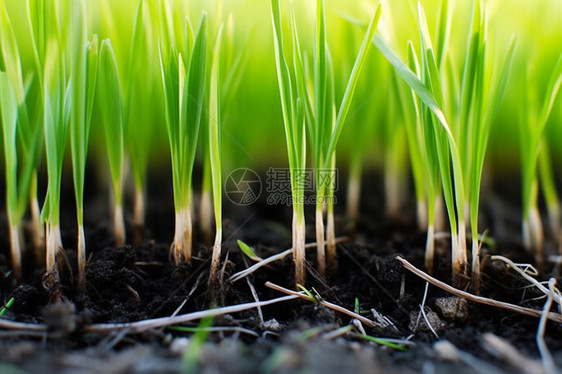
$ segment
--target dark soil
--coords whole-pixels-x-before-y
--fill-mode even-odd
[[[175,267],[168,263],[169,241],[173,234],[173,210],[167,177],[163,177],[150,185],[147,223],[142,246],[114,248],[107,224],[107,209],[101,193],[88,193],[87,247],[90,256],[87,273],[88,285],[85,295],[76,291],[71,270],[62,275],[63,303],[51,304],[41,281],[43,269],[32,270],[33,259],[27,256],[25,262],[27,276],[23,284],[13,288],[10,277],[6,233],[0,232],[3,249],[0,253],[1,301],[16,300],[4,318],[16,321],[48,324],[50,333],[30,334],[19,331],[0,330],[0,373],[73,373],[77,372],[122,373],[184,372],[187,366],[182,357],[192,333],[163,328],[136,334],[120,333],[86,333],[83,327],[95,323],[128,322],[204,310],[212,305],[223,306],[255,301],[251,291],[253,285],[261,301],[283,296],[263,285],[268,281],[293,289],[293,265],[290,257],[260,269],[247,278],[234,283],[228,281],[229,276],[248,266],[250,261],[240,253],[235,240],[241,239],[254,247],[258,255],[264,258],[290,247],[290,209],[259,202],[247,208],[227,206],[221,282],[213,297],[207,288],[210,253],[207,246],[196,239],[196,256],[192,262]],[[339,270],[324,280],[316,274],[314,249],[309,250],[307,287],[323,299],[354,311],[357,304],[361,313],[372,320],[372,308],[389,319],[394,327],[372,329],[364,326],[368,335],[383,338],[406,339],[414,343],[403,351],[348,336],[327,340],[325,334],[351,322],[348,316],[334,312],[318,304],[301,300],[285,302],[262,308],[263,321],[256,309],[215,318],[214,326],[241,327],[254,333],[228,330],[210,333],[199,355],[198,371],[206,373],[282,373],[297,372],[340,373],[444,372],[469,373],[477,370],[464,362],[443,360],[433,348],[434,342],[444,339],[501,373],[513,373],[522,368],[511,368],[504,359],[495,357],[482,348],[482,335],[489,332],[507,339],[524,356],[538,361],[539,355],[535,338],[539,319],[469,302],[467,318],[445,317],[436,305],[438,298],[452,296],[430,285],[424,309],[436,318],[432,324],[438,337],[422,322],[416,323],[427,284],[404,269],[394,257],[399,254],[422,269],[425,234],[418,233],[412,222],[412,211],[406,209],[401,222],[387,222],[380,213],[384,211],[381,188],[366,185],[363,212],[354,239],[338,245]],[[519,262],[533,262],[519,245],[518,220],[511,213],[512,201],[490,195],[482,217],[496,241],[495,252]],[[522,288],[526,283],[503,265],[485,260],[482,295],[488,297],[538,309],[543,307],[544,299],[532,300],[540,294]],[[562,366],[562,328],[553,322],[547,325],[546,342],[558,365]],[[438,241],[438,259],[435,272],[436,278],[451,283],[448,239]],[[63,237],[69,262],[75,265],[75,235],[72,226],[64,226]],[[74,222],[72,206],[63,209],[63,222]],[[344,233],[348,225],[339,214],[338,233]],[[554,275],[545,270],[542,280]]]

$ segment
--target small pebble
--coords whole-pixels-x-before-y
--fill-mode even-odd
[[[409,327],[411,331],[416,332],[431,332],[431,330],[427,324],[426,320],[419,310],[413,310],[410,314],[410,322]],[[445,323],[441,320],[439,316],[429,308],[425,306],[424,310],[428,320],[432,328],[435,332],[439,332],[441,330],[445,327]]]
[[[467,321],[469,314],[468,304],[466,300],[462,298],[451,296],[453,297],[442,297],[435,300],[435,305],[439,310],[444,318],[450,321]]]

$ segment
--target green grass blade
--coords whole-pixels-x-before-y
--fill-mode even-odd
[[[375,35],[376,28],[381,15],[381,6],[379,4],[370,22],[353,67],[339,108],[334,128],[331,134],[330,141],[323,161],[324,163],[323,169],[327,169],[328,167],[340,136],[348,114],[352,99],[360,74],[362,68],[366,59],[367,53]]]
[[[123,154],[123,127],[122,106],[119,76],[115,54],[110,40],[106,39],[101,43],[99,61],[98,94],[102,116],[110,168],[112,182],[114,191],[116,205],[121,206],[121,201]]]
[[[182,178],[184,181],[183,193],[187,193],[191,188],[191,179],[193,166],[195,159],[197,145],[201,120],[201,116],[204,99],[204,92],[206,72],[207,39],[206,28],[206,13],[204,13],[201,18],[195,38],[192,52],[186,78],[187,82],[186,86],[180,87],[183,91],[180,120],[179,136],[182,161]]]
[[[222,25],[218,32],[213,53],[213,60],[211,69],[210,88],[209,132],[209,151],[211,163],[212,186],[213,194],[213,202],[215,217],[216,228],[217,232],[222,231],[222,182],[221,173],[222,169],[221,164],[222,155],[221,148],[221,129],[222,125],[221,114],[220,57],[221,47]]]
[[[85,9],[85,2],[82,0],[73,3],[73,11],[71,23],[70,66],[72,103],[72,110],[70,128],[70,136],[72,161],[78,224],[83,225],[83,198],[84,182],[87,150],[86,103],[87,81],[87,23]]]
[[[17,118],[18,106],[16,100],[16,94],[11,82],[6,72],[0,72],[0,110],[2,121],[2,129],[4,149],[5,172],[6,190],[6,204],[8,219],[11,225],[17,224],[19,219],[17,206],[18,198],[17,194],[18,186],[17,159],[16,138]]]

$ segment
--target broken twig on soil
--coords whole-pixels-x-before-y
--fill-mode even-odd
[[[406,269],[410,271],[425,280],[442,289],[455,295],[471,301],[483,304],[508,310],[533,317],[540,318],[542,314],[542,311],[524,307],[479,296],[474,295],[464,291],[455,288],[427,274],[414,266],[406,260],[399,256],[395,258],[400,261]],[[552,321],[559,323],[562,323],[562,315],[555,313],[549,313],[548,318]]]

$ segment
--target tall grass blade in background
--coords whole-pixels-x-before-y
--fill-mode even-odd
[[[97,35],[90,44],[87,38],[87,23],[86,4],[84,0],[74,1],[71,14],[70,55],[70,79],[72,102],[70,121],[70,138],[76,206],[78,238],[77,250],[78,262],[78,287],[81,291],[85,291],[86,283],[85,273],[86,269],[86,245],[84,229],[84,181],[89,139],[91,117],[92,113],[97,76],[98,50]]]
[[[123,132],[123,121],[122,98],[120,87],[119,75],[114,51],[110,39],[105,39],[100,46],[98,86],[98,96],[103,120],[103,124],[110,169],[113,194],[113,230],[115,237],[115,243],[118,247],[124,245],[126,237],[123,207],[123,171],[124,155]]]
[[[286,60],[281,18],[281,9],[279,0],[271,0],[271,10],[274,48],[279,91],[280,95],[289,164],[293,206],[292,238],[293,258],[295,265],[295,284],[304,284],[306,276],[305,269],[305,237],[304,194],[303,184],[299,182],[297,174],[305,169],[306,163],[306,142],[305,115],[302,100],[298,100],[297,84],[291,74]]]
[[[174,199],[176,218],[174,239],[170,252],[171,261],[175,264],[191,260],[192,236],[192,222],[191,217],[192,201],[192,176],[201,119],[205,82],[207,38],[206,29],[206,14],[203,13],[192,45],[187,37],[187,52],[185,60],[175,47],[166,52],[167,45],[160,44],[160,58],[162,79],[166,106],[166,121],[171,152]],[[188,21],[186,33],[190,34],[190,26]]]
[[[221,127],[222,123],[221,114],[221,97],[220,74],[221,51],[222,25],[217,34],[212,57],[212,61],[210,81],[208,135],[209,133],[209,152],[212,181],[213,202],[215,222],[215,238],[212,255],[209,283],[212,285],[216,282],[222,246],[222,194],[221,141]]]

